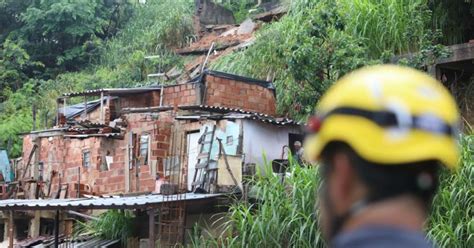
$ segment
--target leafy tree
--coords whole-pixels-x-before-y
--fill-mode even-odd
[[[120,16],[120,8],[127,8],[129,4],[127,1],[73,0],[44,0],[40,1],[35,1],[23,12],[19,16],[22,25],[20,29],[12,35],[16,38],[25,41],[25,49],[31,54],[33,59],[40,61],[48,68],[56,68],[60,70],[76,70],[85,66],[90,60],[93,53],[91,53],[100,43],[99,39],[105,39],[110,37],[117,32],[117,28],[121,25],[122,19],[126,19],[129,16]]]
[[[7,96],[8,100],[2,104],[2,110],[0,113],[0,147],[7,147],[7,144],[12,144],[10,155],[12,157],[20,156],[22,149],[22,137],[20,133],[31,130],[32,125],[31,110],[32,103],[31,100],[31,96],[34,95],[34,83],[27,83],[21,90],[14,92],[8,89],[3,89],[1,93]]]
[[[20,19],[21,15],[28,7],[32,2],[32,0],[20,0],[22,1],[14,0],[0,0],[0,44],[4,42],[10,33],[11,32],[18,29],[22,27],[22,23]]]
[[[440,29],[443,34],[442,40],[444,45],[449,45],[467,42],[470,39],[474,38],[474,0],[429,0],[429,6],[433,14],[431,19],[433,28]]]
[[[27,71],[31,72],[34,71],[34,68],[41,68],[42,64],[38,62],[31,61],[30,56],[19,44],[15,43],[10,40],[6,40],[3,44],[3,46],[0,52],[0,89],[9,88],[15,91],[21,88],[23,82],[28,80]],[[4,93],[0,91],[0,103],[4,97],[5,99]]]

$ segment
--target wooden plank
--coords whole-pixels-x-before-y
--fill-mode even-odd
[[[450,46],[448,46],[448,48],[452,53],[452,55],[447,58],[440,59],[435,63],[439,64],[442,64],[460,61],[469,60],[473,60],[474,58],[474,43],[463,43],[465,44],[461,44]]]
[[[8,225],[9,237],[9,248],[13,248],[14,242],[14,227],[13,210],[10,210],[9,213],[9,221]]]
[[[150,209],[148,213],[149,217],[149,248],[154,248],[155,246],[155,239],[156,241],[155,234],[155,214],[156,210],[153,208],[151,209]]]
[[[19,179],[23,179],[25,177],[32,159],[35,152],[38,147],[36,144],[34,144],[32,149],[29,155],[29,158],[27,164],[25,166],[23,174],[21,178]]]

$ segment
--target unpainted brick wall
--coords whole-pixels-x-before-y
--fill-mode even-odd
[[[60,173],[52,179],[51,195],[54,196],[59,187],[59,177],[62,183],[69,183],[68,197],[76,197],[76,191],[72,189],[78,183],[80,167],[80,183],[88,185],[94,194],[105,194],[125,192],[125,176],[130,175],[130,191],[154,191],[156,175],[152,175],[151,161],[157,161],[157,172],[163,176],[163,159],[168,156],[170,143],[172,120],[172,115],[170,111],[160,113],[158,116],[150,114],[129,114],[124,116],[128,124],[127,133],[131,132],[140,135],[144,133],[150,134],[150,150],[149,163],[139,166],[139,189],[136,188],[136,179],[135,174],[137,167],[135,166],[127,172],[126,149],[127,144],[125,139],[114,139],[103,137],[91,137],[83,139],[67,138],[60,136],[38,138],[41,144],[39,149],[40,159],[44,164],[43,179],[49,181],[52,169]],[[26,135],[24,139],[23,158],[27,160],[33,145],[32,135]],[[101,170],[101,158],[106,155],[113,156],[113,162],[108,170]],[[90,151],[91,165],[88,169],[83,166],[83,151]]]
[[[206,87],[207,87],[205,99],[205,104],[208,105],[221,106],[233,108],[238,108],[250,111],[268,114],[273,116],[276,115],[276,100],[273,91],[265,87],[259,85],[222,78],[211,75],[206,75]]]
[[[130,184],[133,191],[154,191],[155,185],[156,175],[152,175],[152,161],[157,161],[157,173],[163,176],[163,160],[168,154],[171,132],[171,125],[173,121],[172,114],[169,112],[163,112],[156,114],[128,114],[124,116],[128,124],[127,133],[131,132],[138,135],[149,134],[151,139],[150,146],[151,153],[149,157],[149,163],[146,165],[142,165],[138,167],[139,181],[139,189],[136,188],[136,173],[137,167],[135,166],[130,170],[131,178]]]
[[[197,104],[197,89],[196,84],[192,83],[188,83],[186,84],[182,84],[173,86],[165,87],[163,94],[163,105],[168,106],[189,105],[193,105]]]
[[[100,108],[97,108],[92,111],[87,113],[87,117],[85,119],[90,121],[93,122],[99,122],[100,120]],[[84,120],[83,116],[82,114],[74,118],[75,121],[79,121]]]
[[[90,189],[91,193],[99,194],[105,192],[122,192],[124,188],[123,179],[124,176],[123,167],[120,163],[121,160],[118,148],[123,146],[123,141],[107,139],[102,137],[91,137],[84,139],[80,139],[64,138],[63,136],[41,137],[39,150],[40,153],[39,160],[43,162],[43,180],[52,182],[50,195],[54,197],[59,187],[59,183],[68,183],[68,197],[76,197],[77,193],[74,189],[75,185],[79,182],[79,172],[80,174],[80,183],[87,185]],[[114,157],[114,161],[109,171],[100,171],[100,163],[101,157],[108,154]],[[24,137],[25,144],[23,148],[23,157],[27,159],[33,145],[32,139],[29,135]],[[88,168],[83,166],[83,151],[90,151],[91,164]],[[52,178],[51,177],[53,170],[58,173]]]
[[[105,194],[126,192],[125,186],[126,176],[130,176],[130,191],[154,191],[156,174],[152,176],[151,161],[156,161],[156,170],[162,177],[164,169],[163,159],[169,156],[172,136],[178,135],[178,131],[172,134],[173,126],[177,124],[174,119],[175,111],[167,111],[158,113],[139,113],[127,114],[123,116],[128,125],[126,130],[125,137],[131,132],[140,135],[147,132],[151,136],[149,164],[139,166],[139,189],[136,188],[135,167],[129,170],[126,155],[127,140],[101,137],[91,137],[84,139],[65,138],[61,136],[39,138],[41,142],[40,151],[40,161],[44,162],[43,179],[50,180],[51,169],[57,171],[61,174],[52,179],[52,196],[58,190],[60,177],[62,183],[69,183],[69,197],[76,197],[76,193],[73,189],[73,184],[77,184],[79,177],[78,168],[81,168],[80,173],[81,183],[89,185],[94,194]],[[276,103],[273,91],[265,87],[253,84],[207,75],[205,83],[207,89],[204,104],[209,105],[237,108],[274,115],[276,114]],[[199,87],[193,83],[165,87],[163,94],[163,106],[191,105],[199,104]],[[129,107],[142,107],[159,106],[160,100],[160,90],[143,94],[124,96],[117,100],[111,102],[110,109],[108,114],[113,116],[118,115],[120,108]],[[181,121],[179,134],[186,140],[185,132],[199,130],[201,123],[197,122]],[[23,159],[25,163],[33,146],[32,135],[24,136]],[[108,155],[114,158],[109,170],[101,171],[99,163],[102,157]],[[90,168],[83,168],[82,153],[87,150],[91,152],[91,164]],[[187,178],[187,167],[183,166],[183,178]],[[183,165],[187,165],[187,161],[183,161]]]
[[[137,108],[142,107],[159,106],[160,100],[160,90],[155,90],[157,91],[153,91],[139,94],[133,94],[121,96],[117,99],[115,100],[114,107],[122,109],[123,108]]]

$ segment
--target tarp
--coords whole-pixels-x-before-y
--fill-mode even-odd
[[[0,173],[2,174],[5,181],[6,183],[11,182],[12,178],[11,171],[11,167],[6,150],[0,150]]]
[[[85,103],[83,102],[78,104],[67,106],[66,107],[66,111],[65,115],[67,119],[71,119],[81,115],[84,111],[84,109]],[[100,106],[100,99],[96,100],[87,102],[87,111],[88,113],[94,110]]]

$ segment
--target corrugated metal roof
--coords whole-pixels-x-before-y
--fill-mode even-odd
[[[224,194],[207,194],[185,193],[186,194],[166,195],[162,195],[154,194],[125,197],[118,197],[84,198],[56,199],[12,199],[0,201],[0,210],[36,210],[69,209],[111,209],[115,208],[120,209],[134,209],[154,205],[159,205],[164,202],[169,202],[185,200],[187,201],[192,200],[197,200],[217,197]]]
[[[271,124],[276,125],[302,125],[302,124],[294,120],[287,118],[279,118],[271,116],[270,115],[256,112],[252,112],[241,109],[231,108],[218,106],[200,105],[183,105],[178,107],[178,109],[195,111],[198,110],[215,113],[220,113],[223,115],[216,115],[208,114],[210,115],[200,114],[184,115],[176,117],[176,119],[186,120],[187,119],[248,119],[257,120],[262,122]]]
[[[121,138],[124,136],[120,133],[98,133],[96,134],[67,134],[63,135],[64,137],[69,138],[77,138],[82,139],[92,137],[103,137],[110,138],[108,137],[117,138]]]
[[[110,88],[96,89],[77,92],[66,93],[62,95],[66,97],[85,96],[90,96],[94,95],[97,96],[101,94],[102,93],[112,95],[134,94],[144,93],[152,91],[157,91],[161,90],[162,86],[157,86],[153,87],[131,88]]]
[[[222,78],[233,80],[245,83],[257,85],[267,88],[275,92],[275,88],[272,82],[242,76],[234,74],[219,71],[209,70],[205,70],[204,73],[205,75],[209,75],[217,77]]]

